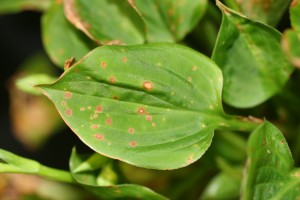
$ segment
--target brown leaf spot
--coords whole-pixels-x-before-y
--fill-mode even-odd
[[[199,68],[197,66],[192,66],[192,71],[195,71]]]
[[[125,64],[127,62],[127,58],[125,57],[123,57],[122,60]]]
[[[193,160],[193,155],[192,154],[188,156],[187,163],[189,164],[193,163],[194,159]]]
[[[72,110],[71,109],[67,109],[65,112],[67,116],[72,116]]]
[[[62,101],[61,104],[62,106],[66,106],[67,105],[66,101]]]
[[[112,119],[111,118],[107,118],[106,120],[106,124],[109,125],[113,124],[112,123]]]
[[[97,113],[101,113],[103,111],[103,107],[101,105],[97,105],[95,111]]]
[[[134,128],[130,127],[129,129],[128,127],[128,132],[132,134],[135,132]]]
[[[109,82],[111,83],[115,83],[116,82],[116,78],[113,76],[109,78]]]
[[[99,125],[95,124],[92,124],[91,127],[92,129],[96,129],[99,128]]]
[[[95,138],[100,141],[106,140],[105,139],[105,138],[103,134],[94,134],[94,138]]]
[[[70,68],[71,68],[71,66],[75,63],[75,59],[76,58],[72,57],[68,59],[64,62],[64,69],[67,70]]]
[[[297,5],[299,2],[299,0],[293,0],[291,4],[291,7],[297,6]]]
[[[151,115],[147,115],[146,118],[147,121],[152,121],[152,116]]]
[[[117,96],[113,96],[113,99],[118,100],[118,97]]]
[[[137,113],[141,115],[145,114],[146,111],[144,107],[139,107]]]
[[[108,67],[107,66],[107,65],[106,61],[102,61],[101,63],[101,67],[104,68]]]
[[[66,93],[65,91],[64,98],[67,99],[71,99],[72,97],[72,93],[68,91]]]
[[[132,141],[128,144],[132,147],[138,146],[137,145],[136,141]]]
[[[85,107],[81,107],[80,110],[81,111],[85,111]]]
[[[153,83],[148,81],[147,81],[143,83],[143,88],[149,91],[153,89]]]

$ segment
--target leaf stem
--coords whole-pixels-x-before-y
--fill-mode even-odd
[[[39,172],[38,170],[38,175],[52,180],[59,181],[67,183],[75,183],[74,179],[72,177],[70,172],[53,168],[41,165],[40,164]]]
[[[264,120],[262,119],[256,118],[252,116],[245,117],[237,116],[226,115],[224,118],[225,119],[224,123],[223,123],[218,124],[220,125],[219,130],[227,130],[236,131],[251,132],[264,122]]]

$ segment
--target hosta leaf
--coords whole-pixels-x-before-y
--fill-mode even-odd
[[[235,0],[240,7],[242,13],[249,17],[250,18],[256,21],[261,21],[259,22],[265,23],[272,26],[276,26],[281,19],[282,16],[288,7],[288,6],[291,1],[292,0],[254,0],[256,1],[250,0],[245,0],[239,1],[241,0]]]
[[[115,173],[111,168],[111,172],[106,170],[103,174],[103,170],[107,169],[109,161],[107,158],[98,154],[93,154],[92,156],[80,154],[79,155],[74,148],[70,160],[70,169],[74,179],[81,184],[87,189],[102,199],[125,199],[123,198],[132,199],[137,199],[162,200],[166,199],[166,198],[145,187],[139,185],[129,184],[109,184],[104,186],[98,183],[97,179],[101,178],[107,180],[111,178],[111,174]],[[78,172],[78,168],[82,169]],[[81,166],[86,166],[84,168]],[[92,166],[94,167],[87,167]]]
[[[284,85],[287,81],[293,69],[286,58],[281,48],[280,44],[281,34],[274,29],[258,22],[251,21],[251,20],[242,16],[227,8],[218,1],[218,4],[223,13],[223,19],[216,45],[212,57],[223,71],[224,77],[224,82],[223,97],[225,102],[233,106],[242,108],[253,107],[265,101],[281,90]]]
[[[266,121],[266,122],[256,129],[251,135],[248,142],[248,151],[249,161],[248,161],[245,186],[243,193],[243,199],[298,199],[300,196],[300,187],[299,170],[293,170],[293,164],[294,164],[290,150],[285,139],[279,130],[270,123]]]
[[[157,0],[135,0],[136,5],[138,9],[142,15],[146,23],[147,27],[147,39],[149,42],[166,41],[177,41],[183,39],[186,34],[191,31],[203,15],[206,8],[207,0],[195,0],[191,1],[187,0],[163,0],[165,1]]]
[[[290,10],[290,15],[292,27],[294,29],[285,31],[284,35],[283,36],[282,43],[283,47],[289,58],[292,64],[297,67],[300,68],[300,1],[298,0],[294,0],[291,5]]]
[[[53,0],[1,0],[0,3],[0,12],[1,14],[6,13],[12,13],[19,12],[25,10],[35,10],[42,11],[47,10],[50,6]]]
[[[144,43],[145,39],[145,25],[142,19],[136,11],[127,1],[123,0],[88,0],[90,1],[82,0],[64,0],[65,4],[65,12],[67,17],[69,21],[73,24],[79,29],[83,31],[86,35],[96,42],[100,44],[140,44]]]
[[[85,36],[84,34],[79,31],[68,22],[64,15],[63,6],[59,1],[56,1],[48,11],[43,15],[42,20],[42,36],[45,49],[53,62],[58,66],[63,67],[66,60],[72,57],[76,59],[80,58],[88,52],[95,46],[90,39]]]
[[[54,84],[39,86],[43,93],[54,102],[63,119],[79,137],[86,144],[97,152],[141,167],[161,169],[172,169],[185,166],[199,159],[210,145],[214,130],[218,124],[223,123],[223,114],[221,102],[222,74],[218,67],[208,58],[186,47],[174,44],[155,43],[157,44],[140,45],[124,47],[120,46],[104,46],[94,50],[63,74]]]

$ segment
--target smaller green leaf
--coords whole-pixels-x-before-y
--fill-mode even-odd
[[[0,14],[14,13],[19,12],[26,10],[33,10],[42,11],[47,10],[50,6],[53,0],[1,0],[0,3]]]
[[[46,74],[31,74],[33,75],[29,75],[16,80],[16,87],[24,92],[35,95],[39,95],[42,93],[36,89],[34,86],[38,84],[48,84],[55,81],[56,78],[48,75]]]
[[[46,51],[53,62],[59,67],[63,68],[66,60],[72,58],[79,59],[87,53],[97,45],[94,43],[81,32],[74,27],[67,20],[64,15],[63,7],[62,3],[56,1],[48,11],[43,14],[42,19],[42,37],[44,46]]]
[[[40,164],[37,162],[30,159],[24,158],[7,151],[2,149],[0,149],[0,173],[7,173],[11,172],[24,173],[37,173],[39,170]]]
[[[225,173],[221,172],[213,178],[205,189],[203,193],[200,198],[200,200],[205,200],[224,199],[238,199],[239,195],[240,183],[234,179],[229,175]]]
[[[144,19],[147,26],[147,40],[150,42],[160,42],[165,41],[172,42],[182,40],[187,33],[191,31],[201,18],[206,10],[207,0],[164,0],[165,1],[157,0],[135,0],[136,6],[140,12]]]
[[[281,19],[288,6],[291,1],[292,0],[254,0],[256,1],[250,0],[234,0],[240,8],[240,12],[241,12],[248,17],[256,21],[258,21],[272,26],[276,26]]]
[[[291,5],[290,10],[290,15],[292,27],[294,29],[286,30],[284,34],[282,40],[282,45],[292,64],[298,68],[300,68],[300,19],[300,1],[298,0],[294,0]]]
[[[17,173],[30,174],[37,175],[50,179],[63,182],[72,183],[74,182],[69,172],[44,166],[39,163],[36,161],[19,156],[5,150],[1,149],[0,150],[0,173]]]
[[[300,187],[299,170],[295,170],[293,167],[294,163],[289,147],[285,139],[279,130],[273,125],[267,121],[257,128],[251,135],[248,142],[248,154],[249,158],[247,166],[245,184],[243,191],[243,199],[270,199],[274,200],[281,199],[298,199],[300,196],[300,191],[298,188]]]
[[[105,157],[98,154],[86,155],[78,154],[74,147],[70,160],[70,169],[74,179],[79,183],[83,185],[86,189],[90,191],[100,198],[103,199],[137,199],[162,200],[167,199],[160,195],[145,187],[139,185],[129,184],[113,184],[116,182],[117,176],[113,170],[111,165],[111,161]],[[90,168],[83,169],[79,172],[77,172],[79,166],[86,166],[91,164],[92,162],[94,166]]]
[[[134,8],[130,6],[128,2],[124,0],[88,0],[90,1],[82,0],[64,0],[64,5],[66,16],[71,23],[76,27],[85,33],[86,35],[99,44],[140,44],[144,43],[145,39],[145,25],[142,19]]]
[[[218,5],[223,13],[223,19],[214,51],[212,57],[222,70],[224,77],[223,97],[225,102],[232,106],[240,108],[246,108],[253,107],[262,103],[280,91],[288,80],[293,70],[280,45],[281,35],[277,30],[258,22],[253,21],[241,15],[226,7],[217,0]]]

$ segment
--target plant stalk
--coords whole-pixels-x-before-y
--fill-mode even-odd
[[[72,178],[71,173],[70,173],[67,171],[51,168],[46,166],[40,165],[39,171],[38,174],[39,175],[46,178],[57,181],[68,183],[75,183],[74,179]]]
[[[233,116],[227,115],[223,118],[225,119],[224,123],[220,123],[220,130],[240,131],[247,132],[251,132],[256,129],[259,125],[263,123],[265,121],[262,119],[256,118],[252,116],[245,117],[237,116]]]

